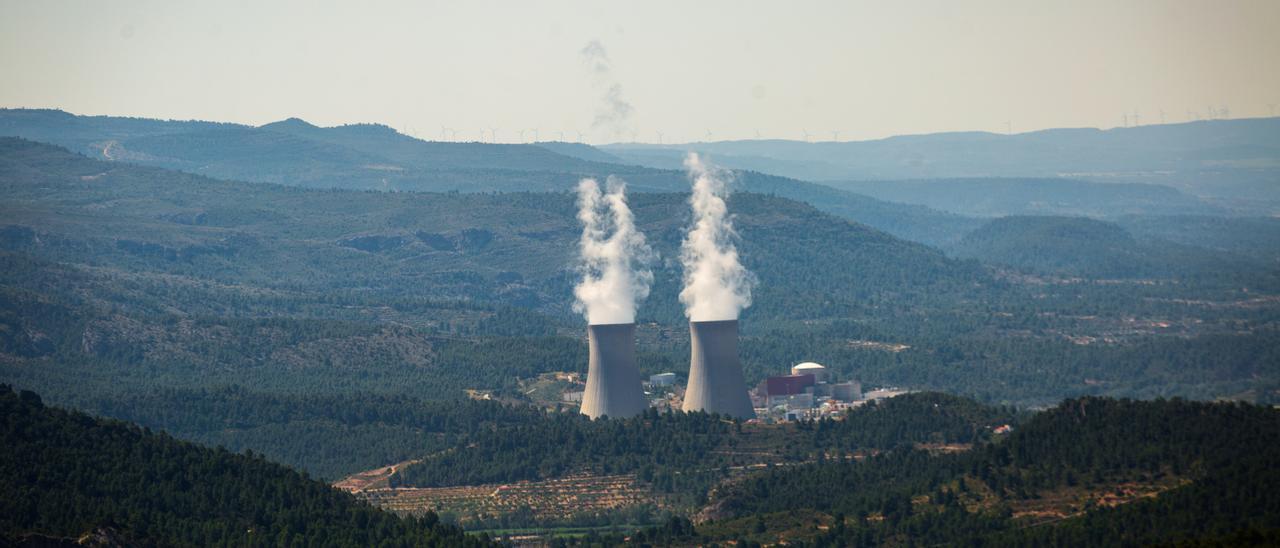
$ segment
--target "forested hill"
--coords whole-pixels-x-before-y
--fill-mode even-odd
[[[549,143],[542,145],[426,141],[403,135],[384,125],[364,124],[322,128],[294,118],[258,127],[204,122],[182,122],[98,116],[76,116],[60,111],[0,109],[0,136],[21,137],[62,146],[92,158],[179,170],[218,178],[324,188],[452,192],[550,192],[572,190],[582,176],[622,175],[635,192],[687,192],[690,185],[683,170],[663,170],[609,162],[611,156],[583,144]],[[933,244],[953,241],[977,223],[967,218],[913,205],[895,204],[817,184],[755,172],[741,172],[734,186],[739,190],[774,194],[811,204],[821,210],[889,232],[897,236]]]
[[[5,248],[48,258],[160,274],[194,276],[226,284],[250,282],[281,290],[357,289],[364,293],[515,304],[556,315],[569,313],[578,231],[574,196],[568,193],[448,194],[304,190],[286,186],[221,181],[175,172],[91,160],[48,145],[10,139],[0,141],[0,183],[7,194]],[[938,251],[815,211],[802,203],[760,194],[740,193],[731,198],[746,264],[761,279],[752,313],[765,316],[812,315],[848,306],[867,306],[878,298],[928,297],[930,291],[964,288],[988,280],[976,265],[947,259]],[[639,194],[629,197],[641,229],[663,257],[676,258],[689,213],[683,194]],[[642,318],[678,323],[683,316],[674,293],[679,282],[678,264],[660,262],[654,296],[643,306]],[[806,292],[797,291],[796,280],[807,280]]]
[[[1109,222],[1082,217],[1036,216],[1010,216],[989,221],[947,249],[956,256],[980,259],[984,262],[1014,266],[1036,273],[1103,278],[1184,278],[1211,275],[1223,278],[1251,272],[1262,273],[1274,270],[1276,262],[1269,257],[1257,257],[1252,249],[1212,250],[1155,238],[1138,239],[1122,226]],[[1254,235],[1264,238],[1269,234],[1260,228]]]
[[[684,527],[680,544],[691,545],[739,538],[767,544],[784,540],[818,546],[874,546],[890,544],[1013,546],[1126,546],[1204,542],[1208,545],[1270,544],[1280,540],[1280,410],[1236,403],[1204,403],[1175,400],[1139,401],[1085,398],[1067,401],[1032,418],[1009,434],[966,452],[950,453],[901,448],[858,462],[833,462],[774,469],[725,487],[715,505],[720,515],[747,516],[698,526],[698,539]]]
[[[120,422],[96,419],[82,414],[44,406],[36,394],[0,385],[0,493],[0,541],[39,543],[40,537],[55,539],[104,530],[124,544],[147,546],[270,546],[315,545],[375,546],[483,546],[488,542],[465,535],[459,528],[439,523],[434,514],[402,520],[302,474],[249,453],[243,455],[201,447]]]

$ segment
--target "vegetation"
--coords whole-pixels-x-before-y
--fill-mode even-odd
[[[477,546],[488,544],[484,539],[466,536],[459,528],[440,523],[432,514],[419,519],[403,519],[371,507],[306,476],[247,452],[242,455],[198,446],[120,422],[99,420],[82,414],[44,406],[36,394],[25,391],[18,393],[6,385],[0,387],[0,489],[6,494],[0,502],[0,530],[9,542],[24,534],[36,533],[49,536],[74,536],[103,527],[120,532],[133,545],[236,545],[240,546],[315,545]]]
[[[1004,439],[996,439],[968,452],[939,454],[906,447],[856,462],[836,461],[766,471],[723,488],[716,509],[731,516],[746,516],[698,527],[697,543],[743,538],[758,542],[776,542],[780,535],[797,534],[757,523],[788,523],[788,516],[815,512],[830,525],[822,531],[808,523],[801,543],[818,546],[899,543],[1009,545],[1125,545],[1186,542],[1224,538],[1272,539],[1280,528],[1280,476],[1275,465],[1280,457],[1280,411],[1242,404],[1158,400],[1151,402],[1087,398],[1068,401],[1027,421]],[[1123,494],[1145,487],[1150,496]]]
[[[1140,242],[1121,226],[1108,222],[1081,217],[1018,216],[995,219],[968,234],[950,250],[956,255],[1024,269],[1045,275],[1081,276],[1095,278],[1148,278],[1183,279],[1213,276],[1221,280],[1239,277],[1246,280],[1254,273],[1266,271],[1271,261],[1254,255],[1219,252],[1161,240]]]
[[[660,413],[653,409],[634,419],[593,421],[576,414],[556,414],[522,423],[510,423],[474,432],[466,444],[431,455],[392,476],[392,486],[440,486],[485,484],[560,477],[570,473],[637,474],[641,481],[653,485],[658,492],[672,494],[686,501],[700,502],[711,486],[730,475],[730,471],[754,466],[836,459],[917,443],[966,444],[988,438],[991,428],[1013,421],[1012,411],[987,407],[968,400],[940,394],[922,393],[907,395],[850,411],[842,420],[824,420],[792,426],[747,425],[700,413]]]
[[[250,449],[274,461],[283,462],[331,480],[353,473],[422,456],[465,442],[470,433],[542,420],[542,412],[526,405],[505,405],[491,401],[426,401],[412,397],[359,393],[336,395],[310,395],[254,392],[238,386],[209,389],[162,389],[139,393],[123,393],[70,400],[78,407],[96,414],[118,418],[209,446],[221,446],[236,452]]]

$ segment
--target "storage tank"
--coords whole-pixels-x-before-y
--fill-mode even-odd
[[[635,360],[635,323],[588,325],[589,359],[587,381],[580,412],[594,419],[603,416],[622,418],[635,416],[643,412],[648,406],[641,384],[641,379]]]
[[[814,376],[815,382],[819,383],[828,382],[829,378],[829,373],[827,369],[820,364],[813,362],[804,362],[791,367],[791,375],[801,375],[810,374]]]
[[[755,414],[748,393],[738,354],[738,320],[690,322],[691,361],[688,383],[684,398],[683,407],[684,412],[701,411],[721,414],[744,419],[754,418]]]

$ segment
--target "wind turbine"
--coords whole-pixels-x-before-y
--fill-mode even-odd
[[[576,131],[577,137],[577,142],[582,143],[584,143],[584,133],[580,131]]]
[[[761,133],[759,129],[755,129],[755,138],[757,139],[761,139]]]
[[[498,142],[497,132],[498,128],[492,127],[490,128],[491,140],[494,144]]]
[[[663,139],[664,133],[661,131],[656,131],[656,133],[659,145],[663,144]]]
[[[524,141],[524,136],[525,130],[523,129],[518,129],[517,132],[518,138],[518,142],[523,143]]]
[[[1129,127],[1129,118],[1127,113],[1123,113],[1125,114],[1122,114],[1122,123],[1123,127]]]
[[[712,138],[712,132],[710,129],[706,129],[705,136],[705,141],[707,142],[711,142]]]
[[[631,142],[635,143],[636,141],[637,143],[638,132],[632,129],[631,134]]]
[[[1161,124],[1165,124],[1166,122],[1166,114],[1164,110],[1163,109],[1159,109],[1159,114],[1161,122]]]
[[[539,142],[540,136],[539,129],[537,128],[533,128],[532,130],[534,143],[535,142]]]
[[[1219,110],[1219,111],[1222,116],[1223,119],[1230,119],[1230,114],[1229,107],[1225,105]]]
[[[1011,121],[1007,120],[1003,123],[1006,127],[1006,135],[1010,135],[1012,134],[1012,130]]]
[[[441,132],[440,135],[440,139],[442,142],[447,140],[447,136],[448,128],[445,126],[441,125],[440,128]]]
[[[803,138],[805,142],[809,142],[810,140],[810,134],[807,130],[802,128],[802,130]]]
[[[1135,127],[1140,126],[1140,120],[1141,118],[1139,113],[1135,110],[1136,111],[1132,114],[1133,122]]]
[[[840,131],[838,130],[834,130],[836,131],[832,131],[833,141],[838,143],[839,139],[839,135]]]
[[[558,131],[559,141],[561,142],[565,142],[565,133],[562,129]]]

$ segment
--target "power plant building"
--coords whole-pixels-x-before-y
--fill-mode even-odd
[[[641,377],[635,361],[635,323],[588,325],[589,359],[587,381],[580,412],[594,419],[604,416],[622,418],[636,416],[649,407],[641,385]]]
[[[743,419],[755,418],[755,414],[748,392],[738,354],[738,320],[690,322],[690,334],[691,357],[689,377],[683,404],[684,412],[700,411],[722,414]]]
[[[793,395],[805,393],[807,389],[811,389],[815,384],[815,376],[811,374],[792,375],[768,377],[766,380],[766,389],[767,395],[771,397]]]

